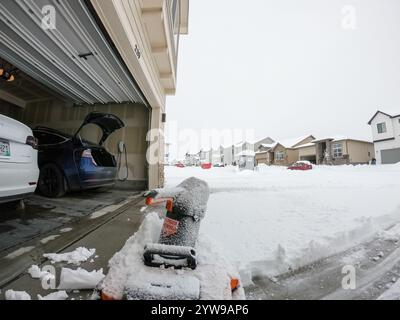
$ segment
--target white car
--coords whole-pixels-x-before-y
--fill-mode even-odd
[[[0,114],[0,203],[23,199],[34,192],[36,188],[39,175],[38,162],[37,139],[33,137],[32,130],[25,125],[15,120]]]

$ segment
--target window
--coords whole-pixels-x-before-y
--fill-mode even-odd
[[[279,161],[283,161],[285,158],[284,152],[276,152],[275,155],[275,159]]]
[[[386,133],[387,132],[386,123],[384,122],[385,123],[381,123],[377,124],[378,134]]]
[[[55,134],[51,134],[40,131],[35,131],[35,136],[38,140],[39,141],[39,145],[52,145],[64,142],[67,139]]]
[[[333,157],[335,158],[339,158],[343,157],[343,151],[342,144],[340,143],[336,143],[332,145],[333,153]]]

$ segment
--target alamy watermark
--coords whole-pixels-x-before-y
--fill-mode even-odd
[[[342,279],[342,289],[345,290],[356,290],[357,283],[356,282],[356,269],[354,266],[350,265],[347,265],[342,268],[342,273],[344,276]]]
[[[341,26],[343,30],[348,30],[352,31],[357,29],[357,10],[355,6],[353,5],[347,5],[342,8],[341,13],[342,14],[341,21]]]
[[[56,9],[54,6],[50,5],[46,5],[45,7],[44,5],[41,11],[42,15],[41,25],[42,29],[47,30],[55,30],[57,27],[57,16]]]

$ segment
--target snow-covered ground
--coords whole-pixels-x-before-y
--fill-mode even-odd
[[[336,167],[318,166],[311,171],[303,172],[290,171],[285,168],[264,166],[255,172],[245,171],[239,173],[235,167],[206,169],[166,167],[167,187],[174,187],[186,178],[195,176],[208,182],[212,193],[209,201],[207,214],[200,231],[214,238],[224,247],[225,255],[238,265],[242,272],[251,270],[273,275],[294,268],[340,251],[366,239],[382,229],[400,221],[400,164],[381,166],[340,166]]]

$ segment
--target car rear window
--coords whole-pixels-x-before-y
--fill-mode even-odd
[[[37,139],[38,139],[39,145],[51,145],[61,143],[65,141],[66,139],[63,137],[57,135],[39,131],[35,131],[34,134]]]

